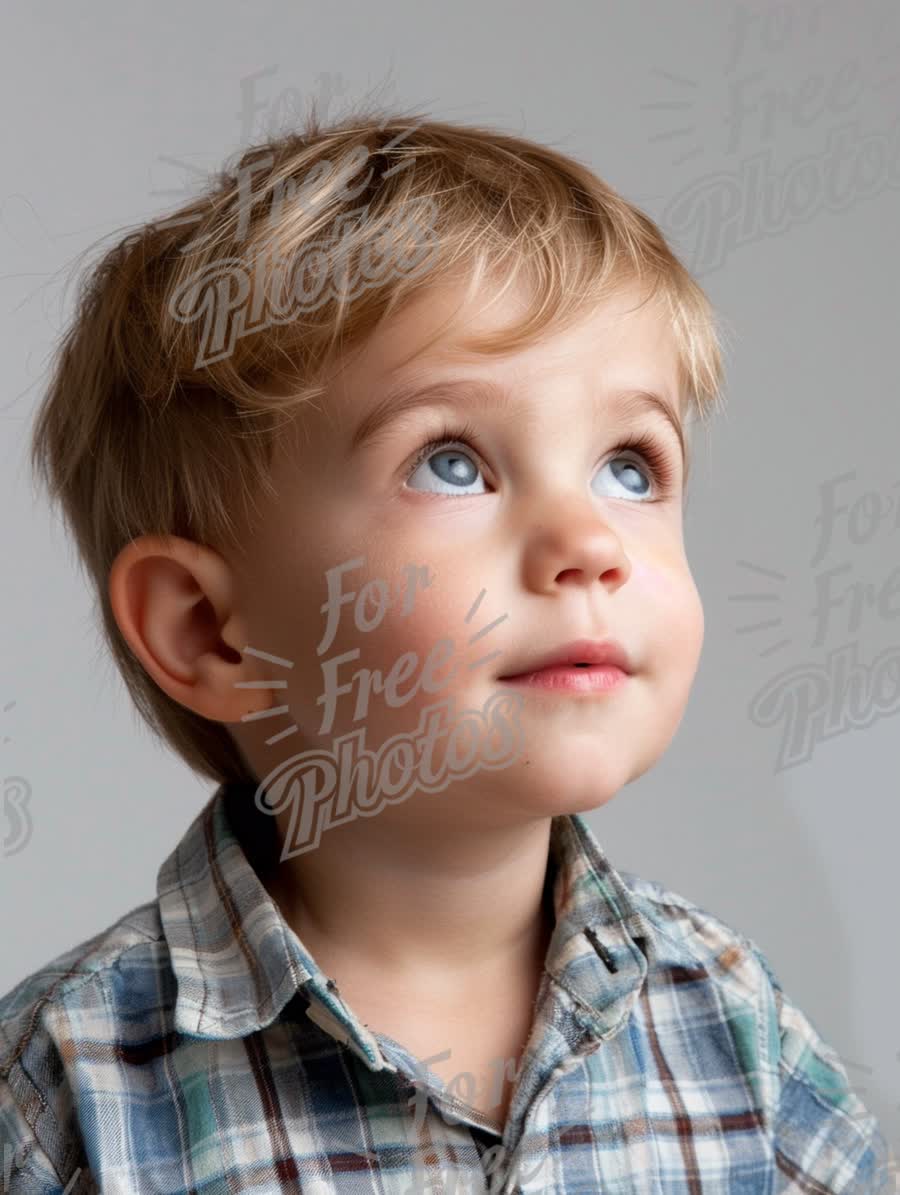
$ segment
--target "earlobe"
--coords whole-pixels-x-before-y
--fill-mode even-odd
[[[263,678],[257,675],[257,660],[241,652],[248,639],[241,614],[235,608],[235,586],[232,572],[226,561],[212,549],[179,537],[144,536],[124,546],[110,569],[108,591],[114,617],[131,650],[155,683],[177,702],[212,721],[232,723],[272,706],[272,694],[264,689],[241,687]]]

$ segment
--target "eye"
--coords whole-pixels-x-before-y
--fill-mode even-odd
[[[459,427],[445,426],[438,437],[430,440],[418,451],[405,482],[415,489],[423,488],[428,492],[468,496],[487,491],[483,488],[471,491],[465,488],[476,484],[479,474],[478,455],[468,442],[477,440],[475,430],[469,423]],[[646,432],[640,435],[625,437],[612,448],[610,456],[595,476],[599,476],[607,468],[626,497],[644,502],[660,501],[669,495],[674,487],[676,472],[669,453],[653,434]],[[423,487],[412,484],[419,474]],[[638,462],[624,455],[630,453],[639,457]],[[605,496],[623,497],[622,493],[613,492]]]
[[[667,451],[652,434],[646,432],[638,436],[625,438],[613,447],[611,456],[603,467],[609,467],[619,485],[624,486],[632,497],[636,496],[647,501],[659,501],[670,495],[674,486],[675,470]],[[637,454],[648,465],[646,469],[621,454],[627,452]],[[644,489],[640,479],[642,472],[648,476],[653,492],[653,497]]]
[[[420,481],[424,481],[426,492],[447,493],[465,496],[475,493],[483,493],[487,490],[466,491],[462,488],[476,483],[479,467],[476,462],[476,454],[469,447],[468,441],[475,439],[475,430],[470,424],[456,428],[445,426],[438,437],[429,441],[417,453],[407,480],[412,489],[420,487],[410,485],[420,473]],[[447,447],[450,443],[464,444],[466,449]],[[431,487],[443,485],[448,489],[436,489]],[[445,449],[440,452],[435,452],[439,448]]]

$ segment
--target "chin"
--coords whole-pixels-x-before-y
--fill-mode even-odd
[[[566,763],[564,754],[555,758],[539,751],[526,751],[522,758],[505,770],[508,774],[504,786],[510,792],[510,799],[534,812],[549,816],[590,811],[608,803],[634,776],[619,764],[604,768],[601,761],[583,760],[581,767],[574,769]]]

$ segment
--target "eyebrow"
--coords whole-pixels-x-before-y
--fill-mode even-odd
[[[488,379],[451,379],[424,386],[411,382],[400,385],[378,401],[354,431],[351,441],[351,452],[355,452],[364,444],[372,440],[388,425],[416,410],[426,407],[459,405],[476,409],[496,409],[506,413],[512,405],[513,395],[501,385]],[[627,418],[644,412],[653,413],[665,420],[677,437],[683,465],[687,465],[687,450],[681,420],[668,402],[654,392],[641,389],[627,389],[614,394],[615,407]]]

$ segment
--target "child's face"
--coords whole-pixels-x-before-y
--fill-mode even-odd
[[[278,492],[238,566],[238,591],[251,647],[292,661],[292,669],[261,663],[253,675],[287,682],[272,698],[272,707],[289,704],[290,715],[229,727],[261,780],[284,759],[315,748],[331,750],[336,737],[364,729],[366,749],[376,752],[388,739],[416,731],[422,711],[452,696],[456,711],[482,710],[507,676],[575,639],[616,639],[630,656],[634,673],[615,690],[593,696],[521,689],[524,748],[514,762],[383,808],[377,819],[432,828],[595,809],[651,766],[670,743],[684,712],[703,643],[703,612],[684,552],[682,518],[684,469],[677,432],[657,412],[617,415],[616,391],[641,389],[656,393],[679,414],[675,346],[666,318],[652,304],[632,312],[640,292],[628,290],[570,330],[502,357],[453,358],[456,329],[418,357],[418,346],[452,313],[461,293],[446,290],[423,297],[375,334],[323,398],[299,417],[295,439],[285,435],[276,448],[273,480]],[[364,718],[353,720],[358,686],[337,697],[326,733],[321,731],[326,706],[315,701],[327,688],[322,664],[356,648],[360,653],[333,672],[334,684],[350,684],[361,669],[379,669],[385,678],[409,651],[419,658],[395,689],[401,696],[418,689],[406,704],[392,705],[374,688]],[[420,387],[453,379],[471,383],[445,406],[420,407],[382,425],[376,436],[354,447],[354,436],[390,389],[409,381]],[[336,605],[327,650],[316,655],[328,627],[326,571],[361,557],[363,564],[336,574],[334,593],[357,595],[368,581],[384,582],[393,603],[373,630],[357,629],[353,604]],[[503,326],[518,314],[520,299],[510,294],[488,312],[482,303],[465,312],[464,334]],[[651,434],[672,476],[664,489],[644,453],[613,447],[642,432]],[[419,684],[427,656],[443,638],[454,642],[434,676],[452,679],[435,694]],[[508,394],[506,408],[475,405],[476,384],[485,380]],[[441,438],[445,420],[451,435],[415,466],[416,453],[429,441]],[[358,615],[361,626],[378,622],[375,597]],[[269,746],[264,741],[295,723],[300,730]],[[476,432],[467,444],[460,433],[465,422]],[[500,650],[501,654],[470,670],[467,665]],[[474,634],[500,619],[495,627],[472,643]]]

